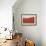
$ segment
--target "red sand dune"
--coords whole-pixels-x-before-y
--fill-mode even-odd
[[[23,23],[34,23],[34,17],[29,17],[31,18],[23,18]]]

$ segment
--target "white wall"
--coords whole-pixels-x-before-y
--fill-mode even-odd
[[[17,0],[0,0],[0,27],[6,27],[10,29],[12,28],[12,7],[16,1]]]
[[[18,30],[18,32],[22,32],[23,33],[23,37],[29,39],[31,39],[35,41],[36,46],[41,46],[41,32],[40,28],[41,24],[40,26],[41,22],[40,24],[41,16],[41,1],[39,0],[22,0],[21,3],[16,3],[15,4],[13,7],[14,19],[15,23],[14,21],[15,26],[15,30]],[[21,14],[37,14],[37,25],[35,26],[22,26],[21,23]],[[21,0],[19,1],[19,0],[17,1],[19,2],[21,1]],[[17,6],[16,7],[16,5],[17,5]]]
[[[46,46],[46,0],[41,0],[41,34],[42,46]]]
[[[20,1],[18,0],[18,2],[15,3],[15,5],[13,6],[13,13],[14,13],[15,21],[14,24],[15,24],[15,30],[18,30],[19,32],[23,32],[25,38],[27,37],[28,39],[33,39],[36,42],[36,46],[46,46],[46,28],[45,28],[46,27],[46,0],[20,0]],[[32,14],[32,13],[36,13],[37,14],[37,26],[21,26],[21,14]],[[21,2],[21,1],[23,1]],[[19,2],[19,3],[18,3]],[[41,45],[40,45],[41,44]]]

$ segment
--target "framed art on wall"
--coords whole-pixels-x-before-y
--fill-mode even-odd
[[[35,26],[37,23],[37,14],[21,14],[21,25],[30,26]]]

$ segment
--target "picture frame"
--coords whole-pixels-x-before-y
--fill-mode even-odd
[[[26,26],[33,26],[37,25],[37,14],[21,14],[21,25]]]

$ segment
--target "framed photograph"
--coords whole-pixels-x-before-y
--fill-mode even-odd
[[[37,14],[21,14],[21,25],[30,26],[35,26],[37,23]]]

